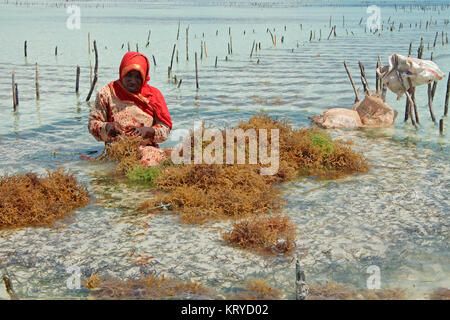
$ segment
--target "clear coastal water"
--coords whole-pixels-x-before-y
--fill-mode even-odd
[[[102,151],[102,146],[87,132],[89,77],[88,32],[97,43],[99,55],[98,89],[117,77],[119,63],[129,44],[133,50],[138,46],[152,61],[150,83],[162,91],[169,107],[176,129],[190,129],[196,119],[220,127],[233,125],[259,111],[290,119],[295,126],[309,126],[308,117],[332,107],[350,107],[355,97],[342,64],[345,59],[359,87],[358,59],[364,63],[371,87],[375,87],[375,68],[378,55],[385,64],[391,53],[407,54],[412,40],[414,56],[422,36],[425,44],[424,58],[429,58],[433,51],[434,60],[447,76],[450,66],[450,46],[441,44],[441,33],[433,49],[435,33],[450,30],[444,23],[450,12],[449,8],[429,7],[427,11],[393,6],[390,2],[379,2],[384,29],[379,36],[364,32],[367,4],[355,1],[299,2],[260,2],[256,5],[242,0],[232,3],[197,1],[78,3],[81,8],[81,30],[70,30],[65,26],[68,15],[63,5],[52,2],[17,6],[1,1],[0,6],[0,114],[0,174],[34,171],[40,172],[61,166],[71,169],[88,187],[96,201],[62,222],[63,229],[30,228],[0,232],[0,272],[10,274],[19,296],[31,298],[87,297],[86,291],[67,288],[67,266],[79,266],[84,277],[96,272],[125,278],[155,272],[187,279],[195,279],[223,293],[251,278],[264,278],[282,290],[285,298],[294,298],[294,258],[265,258],[229,247],[221,241],[220,231],[231,228],[231,222],[192,226],[183,225],[174,215],[144,216],[135,214],[136,205],[150,193],[144,189],[106,178],[107,164],[93,164],[78,158],[89,151]],[[399,287],[407,289],[409,298],[423,298],[436,287],[449,287],[449,156],[448,129],[441,136],[429,116],[425,86],[416,91],[421,124],[418,130],[403,122],[404,99],[398,102],[390,91],[386,101],[400,113],[392,129],[330,130],[333,137],[354,141],[353,148],[367,157],[372,167],[369,173],[330,181],[300,180],[285,187],[286,213],[298,224],[299,232],[294,257],[298,257],[310,282],[334,280],[365,288],[368,265],[380,266],[382,288]],[[442,117],[446,83],[445,79],[438,84],[433,109],[438,119]],[[178,51],[178,63],[174,57],[173,74],[183,80],[180,88],[168,81],[167,72],[174,43]],[[12,110],[11,73],[14,69],[18,86],[20,104],[16,113]],[[34,77],[35,63],[39,63],[40,101],[35,100]],[[195,90],[194,52],[199,54],[199,92]],[[80,95],[74,94],[76,65],[81,67]],[[153,256],[152,264],[140,266],[135,256]],[[338,37],[328,40],[330,15]],[[186,29],[189,25],[189,61],[186,61]],[[200,59],[200,41],[206,42],[207,55]],[[250,54],[254,40],[261,43],[261,50]],[[274,48],[268,28],[276,35],[278,45]],[[23,41],[28,41],[28,58],[23,55]],[[230,31],[232,38],[232,55],[227,54]],[[169,139],[162,147],[174,146],[176,139]],[[387,30],[388,21],[397,27],[393,32]],[[431,19],[437,22],[426,29],[424,24]],[[149,30],[151,34],[149,48],[145,47]],[[311,30],[315,31],[315,39],[309,41]],[[176,40],[179,20],[181,24],[180,35]],[[398,31],[400,21],[405,27]]]

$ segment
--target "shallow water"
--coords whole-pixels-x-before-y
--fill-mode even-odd
[[[385,64],[391,53],[408,54],[409,43],[413,41],[413,56],[423,36],[425,45],[424,58],[432,55],[442,71],[448,75],[450,57],[448,44],[442,46],[440,34],[433,49],[435,32],[449,31],[443,20],[449,16],[449,8],[426,11],[403,9],[380,3],[384,29],[380,36],[364,32],[367,6],[352,2],[321,2],[311,6],[304,3],[262,2],[258,7],[242,0],[233,6],[194,0],[189,3],[172,1],[153,3],[93,3],[81,6],[81,30],[66,29],[67,13],[61,5],[17,6],[0,2],[0,33],[0,114],[0,174],[39,171],[60,166],[72,169],[97,200],[61,222],[62,229],[30,228],[0,232],[0,271],[9,273],[19,296],[31,298],[87,297],[86,290],[67,289],[67,266],[79,266],[83,277],[93,272],[128,277],[155,272],[198,281],[215,288],[223,294],[250,278],[264,278],[282,290],[285,298],[294,298],[295,258],[266,258],[229,247],[221,241],[220,232],[231,227],[231,222],[192,226],[183,225],[176,215],[139,216],[135,213],[139,200],[151,195],[145,189],[105,177],[109,164],[95,164],[79,159],[80,155],[103,149],[86,130],[90,105],[84,101],[89,89],[88,31],[97,42],[99,54],[99,79],[97,89],[116,78],[119,64],[129,42],[132,49],[139,47],[151,60],[151,84],[163,92],[174,122],[174,129],[190,129],[197,119],[220,128],[233,125],[259,111],[290,119],[295,126],[309,126],[308,117],[331,107],[350,107],[355,99],[342,63],[345,59],[359,87],[358,59],[364,63],[370,86],[375,87],[375,68],[378,54]],[[421,126],[417,131],[403,121],[404,99],[398,102],[390,91],[386,100],[399,114],[394,126],[387,129],[331,130],[332,137],[355,141],[352,147],[366,156],[372,166],[370,173],[329,181],[303,179],[285,186],[286,212],[298,225],[297,248],[293,257],[298,257],[310,282],[334,280],[365,288],[368,265],[380,266],[382,288],[399,287],[407,289],[409,298],[423,298],[435,287],[449,287],[449,163],[448,129],[441,136],[429,117],[425,86],[416,90]],[[442,117],[446,83],[446,77],[438,84],[433,109],[438,119]],[[178,51],[178,63],[174,57],[173,74],[184,80],[180,88],[167,80],[167,71],[174,43]],[[16,113],[12,111],[11,70],[16,72],[20,104]],[[38,62],[41,100],[35,102],[34,69]],[[195,90],[194,52],[199,54],[199,92]],[[81,67],[80,96],[74,94],[76,65]],[[140,267],[136,256],[153,256],[152,263]],[[328,39],[330,14],[338,36]],[[207,56],[200,60],[200,41],[206,41]],[[171,147],[178,141],[174,133],[161,147]],[[230,29],[233,53],[225,60]],[[185,38],[187,25],[189,29],[189,59],[187,63]],[[249,56],[254,40],[261,43],[261,49]],[[387,20],[396,22],[393,33],[386,29]],[[23,58],[23,44],[28,40],[28,58]],[[268,27],[278,38],[274,49]],[[431,16],[438,23],[424,29]],[[316,38],[309,43],[310,30],[316,30]],[[176,41],[178,21],[181,21],[180,38]],[[149,48],[145,48],[149,28],[151,32]],[[414,27],[422,19],[422,29]],[[400,21],[405,27],[398,31]]]

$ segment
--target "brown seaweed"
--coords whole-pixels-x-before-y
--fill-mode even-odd
[[[141,165],[141,159],[142,155],[139,147],[142,143],[143,139],[140,137],[130,137],[125,135],[121,135],[119,139],[106,145],[104,150],[102,154],[98,159],[99,161],[110,160],[117,162],[116,171],[119,174],[127,174],[133,167]]]
[[[296,230],[296,226],[290,219],[288,216],[272,215],[274,216],[260,217],[255,217],[239,222],[233,224],[233,228],[230,232],[226,232],[222,234],[223,239],[227,242],[240,248],[249,249],[263,253],[274,254],[290,254],[295,246]]]
[[[147,212],[149,208],[154,208],[162,204],[170,204],[170,209],[178,212],[185,223],[201,223],[212,220],[217,220],[230,218],[239,219],[247,216],[279,211],[283,203],[278,196],[280,190],[273,185],[268,183],[266,178],[259,174],[256,167],[249,165],[231,165],[227,166],[215,165],[186,165],[165,168],[155,182],[155,188],[169,192],[157,194],[154,198],[143,203],[141,209]]]
[[[270,285],[267,280],[261,279],[249,279],[246,283],[240,292],[236,293],[237,294],[227,296],[227,299],[232,300],[275,300],[280,299],[281,295],[280,290],[271,286]]]
[[[19,174],[10,176],[7,175],[0,177],[0,229],[24,227],[29,226],[51,226],[54,221],[62,218],[68,215],[74,210],[83,207],[89,203],[90,199],[88,192],[85,186],[80,185],[74,175],[61,168],[53,171],[47,170],[46,175],[39,176],[34,173]]]
[[[195,281],[183,281],[172,277],[158,276],[153,274],[136,279],[128,279],[122,280],[111,277],[101,277],[94,273],[90,278],[85,281],[86,288],[91,289],[90,294],[91,298],[100,300],[113,299],[117,300],[121,299],[130,300],[166,299],[199,297],[208,294],[208,288],[201,284]]]
[[[310,286],[308,298],[310,300],[402,300],[406,298],[405,290],[399,289],[377,289],[373,290],[365,289],[359,289],[351,285],[330,281],[324,284],[311,284]]]
[[[141,209],[145,212],[152,212],[161,209],[161,204],[170,205],[169,209],[180,214],[182,219],[186,223],[203,223],[207,221],[228,218],[239,219],[249,216],[280,212],[283,202],[280,198],[281,193],[277,184],[303,176],[335,177],[356,172],[367,172],[368,166],[364,157],[354,152],[342,142],[332,140],[330,136],[320,129],[294,129],[286,119],[273,119],[263,114],[256,114],[247,121],[239,123],[236,128],[244,130],[251,129],[278,129],[280,157],[278,172],[274,175],[260,175],[260,166],[256,164],[192,164],[176,165],[164,168],[156,179],[154,185],[156,189],[167,192],[158,194],[152,199],[148,200],[142,204]],[[195,134],[191,130],[190,137],[191,148],[194,146]],[[245,148],[246,163],[249,163],[249,148]],[[202,150],[210,143],[202,140]],[[271,145],[271,135],[268,134],[268,145]],[[206,129],[204,123],[201,128],[202,132]],[[226,136],[223,129],[221,135]],[[238,147],[234,143],[235,152]],[[224,148],[226,144],[225,138],[223,144]],[[192,151],[192,160],[194,156]]]

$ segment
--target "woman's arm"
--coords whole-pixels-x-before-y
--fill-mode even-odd
[[[154,122],[152,127],[155,131],[153,139],[154,142],[159,143],[164,142],[168,137],[170,132],[170,128],[164,123],[157,118],[155,116],[154,121]]]
[[[105,104],[107,103],[103,98],[101,93],[97,93],[96,99],[89,116],[89,121],[88,125],[89,131],[98,141],[102,141],[106,142],[110,140],[110,138],[115,136],[120,133],[120,129],[112,122],[108,122],[107,115],[107,107]]]

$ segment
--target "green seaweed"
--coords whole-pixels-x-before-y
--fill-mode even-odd
[[[317,146],[321,149],[324,154],[327,155],[331,154],[334,150],[334,144],[330,136],[323,131],[316,130],[312,130],[310,133],[310,137],[312,145]]]
[[[145,184],[153,187],[154,185],[155,179],[160,175],[161,171],[159,167],[148,167],[148,168],[138,165],[137,166],[133,166],[130,170],[128,170],[126,174],[129,180],[133,182],[136,182]]]

